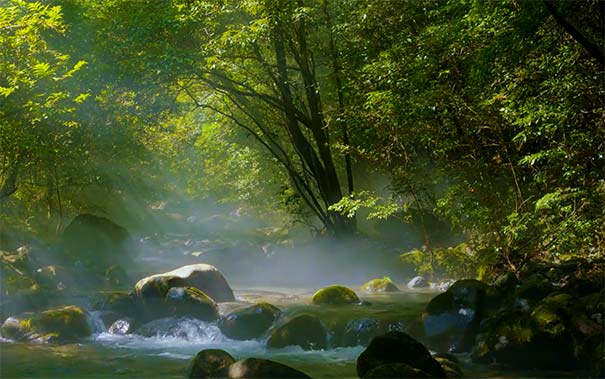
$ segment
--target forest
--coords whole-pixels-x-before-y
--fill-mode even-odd
[[[605,1],[593,0],[0,0],[0,376],[8,378],[182,378],[276,378],[605,377]]]

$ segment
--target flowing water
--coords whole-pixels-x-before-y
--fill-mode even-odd
[[[14,343],[0,340],[0,377],[6,378],[182,378],[186,376],[190,360],[198,351],[208,348],[224,349],[236,358],[254,357],[272,359],[298,369],[316,378],[347,378],[356,377],[355,366],[356,357],[363,351],[364,346],[334,347],[323,350],[305,351],[298,347],[275,349],[266,348],[264,339],[241,341],[231,340],[222,335],[215,323],[208,323],[190,319],[165,320],[156,324],[148,338],[138,335],[116,335],[107,333],[106,329],[92,313],[92,319],[97,332],[92,337],[79,343],[64,345]],[[365,296],[361,299],[370,304],[333,307],[319,307],[308,304],[312,291],[303,289],[255,288],[251,289],[236,289],[237,302],[220,304],[221,313],[259,301],[267,301],[283,309],[286,317],[302,313],[316,314],[329,328],[352,319],[397,320],[396,328],[406,331],[436,292],[431,290],[407,290],[401,293]],[[488,367],[469,364],[467,357],[461,356],[463,369],[469,377],[550,377],[573,376],[565,373],[503,371]]]

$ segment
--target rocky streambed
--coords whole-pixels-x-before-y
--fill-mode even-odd
[[[192,374],[192,360],[200,352],[210,349],[221,357],[230,356],[225,368],[241,373],[254,368],[267,377],[284,366],[313,377],[492,377],[550,377],[599,376],[602,369],[603,305],[598,278],[574,276],[577,268],[561,268],[559,272],[538,267],[519,276],[504,275],[490,285],[474,280],[457,281],[445,291],[425,287],[412,289],[380,279],[355,287],[331,286],[318,291],[314,288],[230,288],[224,277],[210,265],[195,265],[141,279],[131,292],[104,293],[90,308],[70,306],[11,316],[2,324],[1,377],[183,377]],[[195,358],[204,362],[207,352]],[[224,371],[222,375],[239,375]]]

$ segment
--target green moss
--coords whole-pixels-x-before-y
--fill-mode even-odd
[[[390,278],[385,277],[383,278],[377,278],[369,281],[365,283],[362,287],[366,292],[396,292],[400,291],[398,287],[392,282]]]
[[[67,306],[60,308],[50,309],[40,313],[23,315],[7,325],[3,326],[2,334],[9,334],[19,339],[34,339],[38,338],[44,341],[54,340],[60,342],[70,341],[90,335],[91,330],[83,310],[75,306]]]
[[[338,285],[332,285],[319,290],[313,295],[312,299],[312,303],[317,305],[326,304],[335,305],[350,304],[359,303],[360,300],[354,291],[346,287]]]

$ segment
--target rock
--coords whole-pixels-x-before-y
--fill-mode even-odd
[[[552,292],[553,292],[554,288],[552,284],[545,278],[539,274],[533,274],[524,281],[517,290],[516,297],[526,299],[532,301],[537,301],[545,297]]]
[[[220,319],[218,325],[224,335],[231,339],[244,340],[252,339],[260,337],[267,331],[279,315],[280,309],[268,303],[259,303],[248,307],[237,310]]]
[[[360,378],[365,378],[371,370],[386,364],[403,363],[428,374],[429,376],[442,378],[447,375],[441,366],[431,355],[425,346],[408,335],[402,332],[392,331],[381,336],[375,337],[357,359],[357,373]]]
[[[366,283],[362,286],[363,290],[370,293],[391,292],[398,292],[401,290],[387,277],[379,278],[371,280]]]
[[[126,264],[130,262],[129,254],[132,249],[132,241],[127,230],[106,218],[89,214],[79,214],[65,229],[61,238],[61,242],[64,248],[67,253],[67,257],[73,262],[78,261],[82,262],[86,267],[100,268],[106,268],[117,263]]]
[[[490,311],[490,298],[488,294],[490,287],[479,281],[472,279],[464,279],[456,282],[445,292],[434,297],[428,304],[423,318],[425,335],[430,346],[434,347],[439,350],[467,351],[471,349],[481,321]]]
[[[141,304],[139,304],[138,299],[131,293],[124,291],[111,291],[113,292],[102,293],[101,299],[94,304],[94,309],[103,311],[112,312],[117,315],[117,318],[127,317],[131,317],[135,318],[140,311]]]
[[[206,321],[213,321],[217,319],[219,315],[217,306],[215,302],[203,292],[196,288],[192,287],[173,287],[168,290],[163,303],[159,305],[160,309],[158,309],[156,314],[160,314],[166,317],[191,317]]]
[[[539,316],[518,310],[505,310],[487,319],[482,323],[471,357],[474,362],[502,364],[528,368],[530,367],[560,369],[569,369],[576,366],[571,340],[565,332],[565,327],[559,315],[544,311],[544,315]],[[543,321],[538,322],[535,317]]]
[[[388,378],[400,378],[404,379],[409,378],[431,378],[428,374],[407,364],[403,363],[391,363],[389,364],[384,364],[376,367],[367,372],[365,378],[377,378],[381,379]]]
[[[321,322],[317,317],[305,314],[297,316],[288,320],[284,323],[273,330],[267,342],[267,346],[271,348],[279,348],[294,345],[301,346],[304,350],[323,349],[326,347],[327,339],[327,331]]]
[[[413,278],[407,283],[408,288],[424,288],[429,287],[429,283],[428,282],[424,277],[420,276],[417,276]]]
[[[144,299],[157,298],[163,298],[171,287],[194,287],[200,290],[217,302],[235,301],[234,295],[232,290],[223,276],[214,266],[206,264],[194,264],[181,267],[169,272],[153,275],[142,279],[137,282],[135,286],[135,294],[139,297]]]
[[[89,336],[92,332],[85,313],[81,308],[74,306],[66,306],[64,307],[51,309],[38,313],[26,313],[21,315],[8,318],[4,323],[0,329],[0,333],[3,337],[15,340],[38,340],[42,342],[68,342]]]
[[[111,324],[107,331],[110,334],[121,335],[132,334],[135,328],[133,327],[133,323],[131,319],[119,319],[117,320]]]
[[[516,276],[513,272],[507,272],[502,274],[495,279],[493,283],[493,287],[497,289],[501,293],[513,292],[519,282],[518,278]]]
[[[252,358],[247,358],[236,362],[231,365],[228,370],[228,377],[233,379],[246,378],[309,378],[311,377],[302,372],[280,363],[271,360]]]
[[[452,360],[448,357],[438,356],[437,354],[433,356],[436,361],[441,365],[444,370],[446,374],[446,378],[461,378],[464,376],[456,358],[452,356]]]
[[[235,360],[230,354],[223,350],[217,349],[207,349],[198,352],[192,361],[189,370],[189,378],[213,378],[228,377],[229,366],[235,362]]]
[[[313,295],[312,299],[312,303],[317,305],[321,305],[325,304],[330,305],[356,304],[360,303],[360,300],[354,291],[346,287],[338,285],[334,285],[323,288],[319,290]]]

